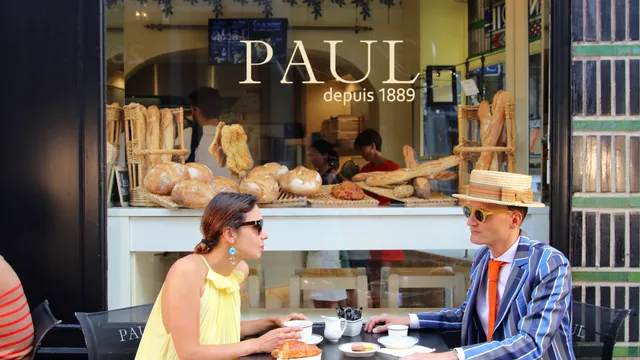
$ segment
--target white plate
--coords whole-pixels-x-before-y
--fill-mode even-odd
[[[356,342],[352,343],[348,343],[342,344],[339,346],[339,350],[343,352],[346,355],[350,357],[369,357],[373,355],[379,350],[380,350],[380,346],[376,344],[369,343],[363,342]],[[354,344],[369,344],[373,346],[373,350],[369,351],[364,351],[356,352],[351,350],[351,346]]]
[[[393,349],[405,349],[413,346],[418,343],[418,339],[414,337],[409,336],[405,338],[398,338],[392,340],[389,336],[386,336],[378,338],[378,342],[388,348]]]
[[[323,336],[315,334],[312,334],[309,339],[309,340],[304,343],[306,343],[312,345],[316,345],[323,341]]]

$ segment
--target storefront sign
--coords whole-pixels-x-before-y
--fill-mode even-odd
[[[493,49],[505,46],[506,12],[504,0],[490,8],[485,9],[484,18],[484,23],[485,35],[490,39]],[[531,41],[537,39],[541,34],[541,21],[542,17],[541,6],[541,0],[529,0],[529,40]]]
[[[267,64],[273,57],[274,51],[269,43],[258,40],[241,40],[245,44],[247,57],[246,61],[245,80],[239,84],[260,84],[260,81],[252,80],[252,67]],[[309,76],[309,80],[301,82],[307,84],[321,84],[325,81],[318,81],[302,41],[294,40],[295,47],[280,81],[281,84],[293,84],[287,78],[292,66],[304,66]],[[337,71],[337,45],[344,42],[339,40],[328,40],[323,42],[329,44],[330,72],[336,81],[346,84],[357,84],[367,80],[371,71],[372,54],[371,45],[379,42],[375,40],[361,40],[360,44],[366,44],[367,58],[367,67],[365,75],[361,79],[353,80],[348,80],[341,77]],[[420,74],[416,74],[412,80],[398,80],[396,76],[396,45],[404,42],[400,40],[385,40],[381,42],[388,44],[388,60],[389,78],[381,84],[406,85],[412,84],[419,78]],[[325,100],[346,103],[353,101],[358,102],[371,102],[375,100],[374,91],[363,90],[356,92],[336,92],[330,91],[325,94]],[[412,102],[415,98],[415,90],[411,88],[383,88],[376,90],[382,102]],[[258,44],[266,50],[261,62],[253,58],[253,53],[249,50]],[[297,55],[301,57],[301,62],[294,61]],[[353,52],[353,47],[348,49]],[[364,45],[360,48],[364,51]]]

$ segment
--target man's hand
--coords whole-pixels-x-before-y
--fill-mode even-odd
[[[282,316],[275,316],[271,319],[275,325],[279,327],[284,327],[284,323],[288,321],[295,320],[309,320],[307,317],[300,313],[293,313],[288,315]]]
[[[455,352],[456,351],[449,351],[444,353],[416,353],[400,358],[400,360],[459,360]]]
[[[387,331],[388,325],[403,325],[410,326],[410,316],[393,316],[386,314],[381,315],[375,316],[370,318],[365,325],[364,330],[368,332],[378,333]],[[373,328],[374,326],[380,323],[385,325]]]

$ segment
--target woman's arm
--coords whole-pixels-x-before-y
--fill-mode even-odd
[[[258,334],[269,330],[277,325],[277,323],[273,317],[269,317],[261,319],[245,321],[241,321],[241,338]],[[240,292],[244,291],[243,290],[249,275],[249,267],[247,263],[243,261],[238,264],[236,270],[243,272],[244,278],[240,286]]]
[[[199,345],[200,328],[199,313],[200,290],[206,275],[206,269],[199,259],[191,257],[187,257],[177,261],[170,270],[167,276],[162,296],[162,313],[165,330],[170,333],[179,359],[189,360],[208,359],[233,359],[259,352],[261,347],[259,339],[252,339],[233,344],[221,345]]]
[[[243,338],[261,333],[271,329],[277,326],[277,324],[273,317],[269,317],[267,318],[259,319],[255,320],[241,321],[241,338]]]

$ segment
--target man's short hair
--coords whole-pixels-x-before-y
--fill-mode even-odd
[[[382,143],[382,139],[380,135],[375,129],[367,128],[359,134],[355,140],[354,146],[359,149],[365,146],[370,146],[375,144],[377,150],[381,152]]]
[[[526,207],[512,206],[508,206],[508,210],[511,211],[516,211],[521,213],[523,217],[522,223],[523,221],[524,223],[524,218],[525,218],[528,212],[528,208]]]
[[[203,116],[208,119],[219,117],[222,111],[222,98],[218,91],[210,87],[201,87],[189,93],[189,99],[192,106],[199,108]]]

